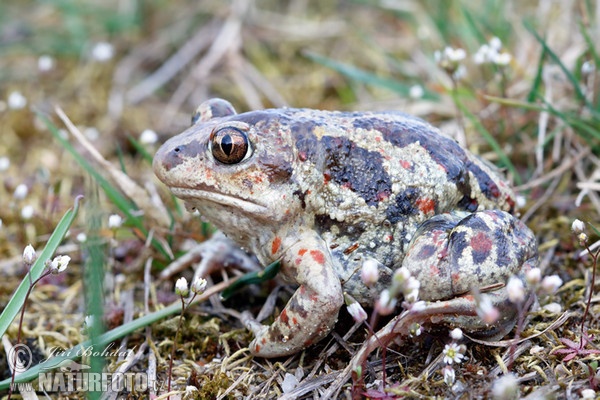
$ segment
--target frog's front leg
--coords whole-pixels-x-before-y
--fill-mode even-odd
[[[285,250],[282,259],[282,272],[286,278],[298,284],[298,288],[281,313],[270,326],[264,326],[245,314],[242,322],[255,334],[255,338],[250,345],[250,350],[254,355],[262,357],[277,357],[293,354],[313,344],[328,334],[336,322],[339,310],[343,304],[343,297],[341,283],[333,268],[333,262],[327,246],[323,240],[313,234],[308,234]]]

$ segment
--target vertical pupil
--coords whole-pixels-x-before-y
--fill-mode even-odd
[[[227,156],[231,155],[233,148],[233,141],[230,135],[228,134],[227,134],[222,137],[220,144],[221,148],[223,151]]]

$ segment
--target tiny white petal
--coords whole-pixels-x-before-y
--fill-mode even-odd
[[[22,219],[26,220],[30,220],[34,215],[35,211],[34,207],[30,205],[25,205],[21,210],[21,215]]]
[[[96,141],[100,137],[100,133],[98,129],[95,127],[86,127],[83,132],[83,133],[86,137],[88,139],[91,141]]]
[[[494,56],[493,61],[496,65],[503,66],[509,65],[513,57],[508,53],[499,53]]]
[[[87,240],[87,236],[83,231],[76,236],[76,240],[81,243],[85,242]]]
[[[357,302],[354,302],[347,306],[347,309],[349,313],[357,323],[359,323],[365,321],[368,317],[366,312],[361,305]]]
[[[158,136],[155,131],[154,131],[150,129],[145,129],[140,135],[139,141],[143,144],[153,144],[157,142],[158,140]]]
[[[546,293],[551,294],[555,293],[562,284],[563,282],[561,278],[557,275],[550,275],[552,276],[548,276],[544,277],[541,283],[541,289]]]
[[[509,299],[512,303],[517,304],[523,302],[525,298],[525,290],[524,285],[520,278],[515,276],[511,276],[508,281],[506,287]]]
[[[13,197],[17,200],[21,200],[25,198],[28,194],[29,190],[26,184],[19,184],[15,189],[13,195]]]
[[[43,55],[38,58],[38,67],[39,71],[44,72],[51,71],[54,67],[55,60],[50,56],[48,55]]]
[[[113,58],[114,54],[114,49],[113,45],[107,42],[100,42],[96,43],[92,50],[92,58],[97,61],[104,62],[108,61]]]
[[[460,328],[456,328],[451,331],[450,332],[450,337],[455,340],[461,340],[463,337],[463,333],[461,329]]]
[[[585,389],[581,391],[581,399],[584,400],[592,400],[596,398],[596,392],[592,389]]]
[[[10,160],[8,157],[4,156],[2,157],[0,157],[0,172],[8,170],[8,169],[10,166]]]
[[[196,278],[192,283],[191,288],[192,292],[196,293],[197,294],[202,294],[205,290],[207,286],[207,282],[206,279],[200,278]]]
[[[8,107],[11,109],[23,109],[27,104],[27,99],[18,91],[14,91],[9,94],[8,99]]]
[[[378,281],[379,275],[379,262],[372,258],[367,258],[363,263],[361,270],[361,278],[364,284],[369,287],[374,285]]]
[[[175,287],[175,291],[178,295],[182,296],[186,296],[189,292],[187,280],[185,277],[180,277],[176,282]]]
[[[498,37],[494,37],[490,39],[489,44],[490,48],[494,49],[494,50],[498,51],[502,48],[502,44],[501,40]]]
[[[108,227],[111,229],[115,229],[121,227],[123,221],[121,216],[117,214],[113,214],[109,216],[108,223]]]
[[[554,302],[544,305],[542,308],[547,311],[553,314],[558,314],[562,312],[562,306],[558,303]]]
[[[571,229],[573,233],[577,234],[581,233],[585,231],[585,223],[582,221],[578,219],[575,219],[572,224]]]
[[[28,244],[24,250],[23,255],[23,260],[26,264],[31,265],[34,263],[37,257],[35,250],[31,244]]]
[[[536,267],[529,269],[525,274],[525,277],[528,284],[533,285],[537,285],[541,280],[541,269]]]
[[[517,379],[514,374],[509,373],[504,375],[495,381],[492,387],[492,398],[500,400],[509,399],[519,399],[519,387]]]
[[[424,94],[424,90],[422,86],[420,85],[412,85],[409,90],[409,94],[410,98],[414,99],[418,99],[422,98]]]
[[[595,69],[595,65],[593,61],[587,61],[582,64],[581,69],[582,74],[588,74],[593,73]]]

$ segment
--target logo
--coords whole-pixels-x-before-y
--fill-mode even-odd
[[[33,385],[18,384],[21,391],[26,387],[28,391],[67,393],[77,393],[93,391],[102,392],[110,391],[117,393],[124,391],[142,393],[150,389],[159,391],[161,385],[157,382],[149,380],[147,374],[143,372],[91,372],[91,366],[65,357],[71,357],[95,355],[107,355],[106,349],[101,353],[92,352],[91,349],[84,349],[78,354],[72,354],[54,349],[51,353],[53,357],[64,357],[61,361],[48,367],[42,367],[38,376],[37,382]],[[31,349],[22,343],[13,347],[7,358],[18,375],[31,367]],[[113,352],[109,354],[127,354],[133,350],[126,352]]]

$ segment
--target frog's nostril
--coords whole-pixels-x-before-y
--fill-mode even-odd
[[[174,153],[180,153],[182,149],[181,146],[177,146],[179,147],[175,147],[173,150]]]

